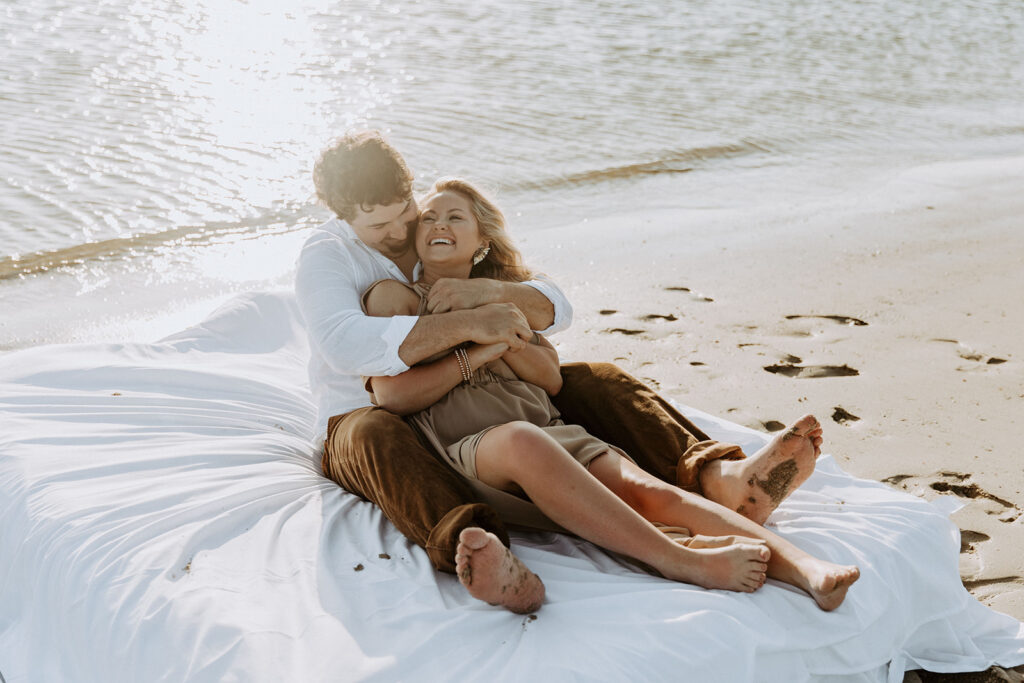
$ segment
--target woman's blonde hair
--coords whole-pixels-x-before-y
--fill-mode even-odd
[[[533,275],[523,262],[521,253],[514,245],[506,230],[505,218],[498,206],[480,190],[465,179],[456,177],[443,177],[436,180],[421,201],[421,203],[440,193],[448,191],[462,195],[469,201],[473,215],[478,224],[481,237],[489,243],[489,251],[482,261],[472,267],[470,277],[477,277],[516,282],[520,282],[532,279]]]

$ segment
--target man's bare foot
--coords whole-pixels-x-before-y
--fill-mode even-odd
[[[766,580],[767,564],[772,554],[763,540],[728,536],[722,537],[704,537],[695,537],[697,547],[685,547],[686,554],[680,562],[658,569],[665,577],[674,580],[698,585],[711,589],[722,589],[743,592],[753,592],[761,587]]]
[[[494,534],[477,527],[469,527],[460,533],[456,554],[456,568],[458,578],[472,596],[490,604],[504,607],[515,613],[526,614],[536,611],[541,607],[546,592],[540,579],[506,548]]]
[[[838,565],[815,559],[804,571],[805,575],[805,583],[802,587],[808,592],[822,610],[831,611],[840,606],[844,600],[848,590],[860,577],[859,567],[849,565]]]
[[[763,524],[780,503],[813,474],[816,459],[821,453],[822,427],[813,415],[805,415],[771,440],[767,445],[752,456],[742,460],[715,460],[704,466],[701,472],[700,481],[705,497],[739,513],[759,524]]]

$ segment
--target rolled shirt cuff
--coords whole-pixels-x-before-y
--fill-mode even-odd
[[[534,279],[521,283],[536,289],[552,302],[554,309],[554,319],[552,325],[545,329],[536,331],[546,337],[566,329],[572,324],[572,307],[560,289],[542,279]]]
[[[399,349],[418,320],[418,316],[394,316],[389,319],[389,323],[382,335],[385,351],[383,361],[386,366],[383,375],[392,376],[404,372],[410,368],[399,356]]]

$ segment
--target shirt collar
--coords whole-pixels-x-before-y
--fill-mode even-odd
[[[369,253],[373,257],[381,260],[398,272],[400,272],[397,266],[392,261],[376,250],[362,242],[349,223],[339,217],[335,217],[324,224],[322,228],[344,239],[357,245]],[[413,277],[413,282],[417,281],[422,275],[422,263],[418,261],[414,268]]]

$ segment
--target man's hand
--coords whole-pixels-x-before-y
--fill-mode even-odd
[[[452,278],[441,278],[432,285],[428,294],[426,306],[427,311],[434,314],[460,310],[473,309],[488,304],[502,301],[502,283],[494,280],[483,278],[464,279]]]
[[[515,351],[524,349],[532,338],[533,333],[523,313],[514,304],[502,303],[491,303],[475,308],[473,312],[474,319],[471,340],[479,344],[485,345],[503,343],[507,345],[509,350]]]

